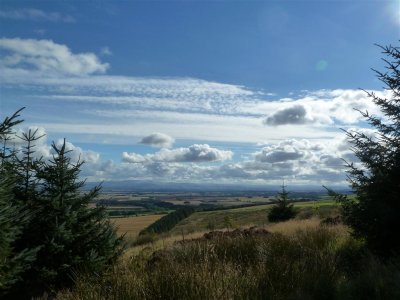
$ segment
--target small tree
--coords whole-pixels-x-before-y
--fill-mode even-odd
[[[90,208],[89,204],[98,194],[100,190],[99,186],[87,192],[83,192],[84,181],[79,179],[80,168],[84,162],[79,161],[74,164],[69,157],[65,142],[60,146],[53,144],[54,157],[48,161],[34,159],[34,143],[38,138],[35,131],[29,131],[21,137],[25,145],[19,153],[14,149],[8,147],[9,136],[14,134],[12,127],[20,123],[18,112],[0,123],[0,141],[3,145],[0,149],[0,296],[12,299],[29,299],[46,291],[53,292],[60,288],[71,286],[75,271],[86,271],[97,275],[117,258],[123,249],[122,238],[117,236],[115,228],[111,224],[103,207]]]
[[[282,191],[278,193],[277,199],[277,203],[272,207],[268,214],[268,219],[270,222],[274,222],[285,221],[295,217],[296,216],[296,212],[293,205],[289,200],[288,196],[289,192],[286,191],[285,186],[283,183],[282,187]]]
[[[101,271],[118,257],[122,250],[122,238],[117,236],[116,231],[108,219],[104,207],[89,208],[89,203],[96,198],[100,190],[99,185],[85,194],[80,190],[84,185],[84,181],[79,180],[80,169],[83,163],[79,161],[75,163],[71,162],[64,139],[63,144],[59,147],[53,143],[52,147],[54,152],[53,159],[47,162],[43,162],[40,168],[36,170],[36,177],[40,185],[40,192],[34,206],[37,210],[34,220],[34,232],[29,232],[31,247],[36,245],[41,246],[35,261],[30,271],[24,274],[25,286],[29,286],[31,293],[35,294],[35,290],[39,294],[45,290],[54,290],[71,285],[74,272],[78,270],[82,270],[92,273],[97,273]]]
[[[12,167],[9,162],[15,155],[14,151],[8,148],[7,142],[11,139],[10,135],[14,134],[12,127],[22,122],[19,118],[19,113],[21,109],[9,117],[7,117],[0,125],[0,140],[3,144],[0,150],[0,297],[5,296],[10,287],[21,281],[21,274],[30,267],[31,262],[35,259],[38,248],[30,249],[24,248],[17,250],[16,246],[21,236],[23,229],[27,227],[30,219],[30,215],[26,207],[15,202],[13,191],[15,184],[15,175],[10,171]]]
[[[362,132],[356,131],[347,131],[347,136],[352,145],[352,149],[362,164],[362,166],[358,166],[352,162],[347,164],[349,180],[357,199],[349,198],[342,195],[335,195],[342,204],[344,221],[353,228],[355,235],[366,239],[367,245],[374,251],[383,256],[389,256],[400,252],[400,114],[400,48],[391,46],[383,47],[379,46],[388,58],[383,60],[386,64],[386,69],[384,73],[374,70],[379,80],[383,82],[386,90],[390,92],[389,99],[379,96],[372,92],[366,92],[368,96],[381,110],[384,115],[383,119],[363,111],[359,111],[371,126],[376,129],[376,136],[372,137]]]

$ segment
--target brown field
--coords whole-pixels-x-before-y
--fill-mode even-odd
[[[162,217],[164,215],[158,214],[156,215],[135,216],[120,218],[113,218],[112,221],[118,228],[118,233],[122,235],[126,233],[126,238],[129,239],[136,238],[140,231],[146,227]]]

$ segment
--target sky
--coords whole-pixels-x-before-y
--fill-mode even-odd
[[[284,179],[288,186],[347,186],[344,160],[357,162],[342,129],[374,133],[354,108],[381,116],[380,112],[362,89],[373,91],[382,96],[391,97],[371,69],[384,70],[381,51],[376,45],[398,45],[400,36],[400,0],[308,1],[99,1],[16,1],[0,0],[0,118],[4,119],[21,107],[26,107],[22,113],[25,122],[18,129],[18,135],[31,128],[46,136],[37,142],[36,155],[48,160],[54,154],[50,146],[53,140],[58,146],[65,137],[73,160],[81,159],[85,161],[81,175],[91,181],[143,180],[147,182],[252,185],[279,186]],[[13,143],[19,148],[21,144],[16,138]]]

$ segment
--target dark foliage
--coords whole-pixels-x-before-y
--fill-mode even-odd
[[[365,239],[371,250],[383,256],[390,256],[400,252],[400,130],[400,48],[392,46],[380,47],[383,54],[388,57],[384,60],[386,64],[386,69],[384,73],[374,70],[379,80],[383,82],[388,93],[388,99],[373,92],[366,92],[368,96],[381,110],[384,115],[383,119],[360,110],[361,114],[376,131],[376,135],[372,137],[364,132],[356,131],[346,131],[347,136],[352,145],[352,149],[362,165],[351,162],[347,164],[348,168],[348,177],[357,198],[335,195],[342,204],[344,221],[353,228],[355,235]]]
[[[291,204],[288,198],[289,193],[285,190],[285,186],[283,184],[282,188],[282,192],[278,193],[277,202],[271,209],[268,214],[268,220],[271,222],[276,222],[285,221],[295,217],[296,216],[296,212],[292,203]]]
[[[20,238],[23,230],[29,223],[31,218],[28,209],[23,205],[19,205],[14,201],[13,188],[15,185],[13,176],[8,176],[8,171],[11,167],[8,160],[13,156],[13,152],[7,148],[7,143],[10,139],[9,135],[13,134],[12,127],[22,122],[19,118],[19,113],[22,109],[11,116],[6,118],[0,125],[0,140],[3,144],[2,151],[0,151],[0,244],[0,297],[5,296],[7,290],[21,280],[21,274],[26,270],[30,268],[30,263],[35,259],[38,248],[25,248],[15,249],[15,245]]]
[[[188,217],[195,212],[195,209],[191,207],[183,207],[185,208],[180,208],[173,212],[161,218],[140,232],[140,235],[143,235],[147,233],[161,233],[169,231],[171,229],[182,220]]]
[[[18,124],[18,112],[10,118],[6,118],[0,126],[1,130],[0,137],[4,144],[1,153],[0,182],[0,295],[5,298],[26,299],[40,295],[44,292],[52,293],[73,283],[73,276],[76,271],[83,270],[93,273],[101,272],[118,257],[122,249],[122,239],[117,237],[115,228],[110,225],[103,207],[89,208],[89,204],[98,194],[101,187],[97,187],[86,193],[80,192],[85,182],[78,179],[82,162],[73,163],[69,157],[65,142],[60,146],[52,145],[54,155],[50,161],[35,158],[35,145],[37,140],[41,138],[36,131],[29,130],[20,137],[25,145],[20,149],[10,149],[5,145],[12,133],[12,127]]]

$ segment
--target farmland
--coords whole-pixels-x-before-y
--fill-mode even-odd
[[[196,232],[203,232],[209,230],[222,229],[228,227],[236,228],[243,227],[256,226],[263,227],[267,225],[267,213],[272,203],[257,205],[251,202],[249,206],[239,207],[220,206],[218,201],[211,207],[196,212],[176,225],[167,235],[174,236],[190,235]],[[118,228],[118,234],[125,234],[130,241],[135,239],[139,232],[163,216],[157,209],[156,211],[141,214],[143,215],[124,217],[112,218],[113,222]],[[315,216],[321,218],[337,213],[337,204],[331,200],[320,200],[316,201],[296,202],[295,206],[299,212],[298,219],[306,219]],[[190,202],[185,205],[200,208],[199,206]],[[242,201],[237,201],[235,206],[243,205]],[[173,211],[174,206],[169,206],[170,211]],[[134,203],[140,200],[130,200]],[[115,209],[114,206],[108,209]],[[123,206],[129,208],[132,206]],[[177,208],[182,206],[176,205]],[[225,203],[225,200],[220,201]],[[118,207],[122,210],[124,208]]]
[[[246,207],[264,205],[269,204],[274,201],[276,192],[197,192],[155,193],[103,192],[96,200],[94,204],[99,204],[106,207],[111,217],[133,216],[137,216],[162,213],[161,214],[168,213],[180,207],[192,206],[200,210],[204,210],[227,209],[237,207]],[[324,193],[312,192],[294,192],[290,195],[294,201],[316,201],[324,198]]]
[[[156,221],[164,215],[160,214],[152,215],[135,216],[120,218],[113,218],[112,221],[118,229],[118,235],[126,234],[125,235],[127,239],[131,239],[136,238],[140,231]]]

